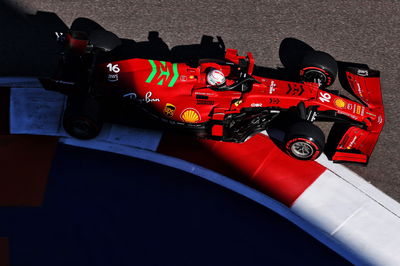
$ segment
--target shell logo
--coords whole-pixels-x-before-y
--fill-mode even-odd
[[[344,108],[346,104],[347,103],[343,100],[338,98],[339,99],[335,99],[334,103],[337,107],[342,108]]]
[[[185,122],[190,123],[197,123],[200,119],[200,115],[197,110],[190,108],[188,108],[183,111],[181,115],[181,119]]]

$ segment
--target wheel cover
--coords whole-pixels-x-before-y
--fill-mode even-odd
[[[70,130],[71,130],[71,135],[76,136],[78,136],[82,138],[89,137],[92,133],[92,131],[91,126],[89,122],[84,120],[76,120],[72,122]]]
[[[320,87],[326,85],[327,81],[327,77],[326,74],[319,70],[315,69],[310,69],[306,71],[305,71],[303,75],[303,79],[306,81],[313,82],[319,84]]]
[[[309,143],[303,140],[299,140],[297,141],[292,143],[290,149],[293,155],[299,158],[305,159],[310,158],[314,155],[315,151],[314,147]]]

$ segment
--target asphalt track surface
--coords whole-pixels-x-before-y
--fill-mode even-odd
[[[313,1],[86,1],[63,1],[59,0],[45,1],[17,0],[12,3],[17,7],[10,12],[8,8],[2,8],[2,13],[0,32],[4,41],[1,45],[2,63],[2,75],[45,75],[53,70],[57,48],[48,44],[51,39],[50,34],[51,30],[62,29],[63,23],[69,26],[76,17],[90,18],[121,37],[141,42],[146,41],[150,31],[156,31],[169,48],[179,45],[199,44],[202,35],[213,36],[221,36],[226,46],[237,49],[244,54],[247,50],[253,52],[257,65],[274,68],[281,65],[278,55],[279,45],[284,38],[293,37],[303,41],[318,50],[326,51],[341,61],[364,63],[382,72],[382,86],[386,115],[385,127],[368,167],[348,166],[396,200],[400,200],[400,156],[398,156],[400,145],[398,106],[400,99],[400,93],[398,89],[399,71],[398,63],[400,59],[398,45],[400,38],[400,1],[333,1],[329,2]],[[22,18],[17,13],[27,13],[34,16]],[[7,43],[5,36],[10,37],[13,41]],[[50,16],[52,20],[46,21]]]
[[[63,23],[69,26],[76,17],[87,17],[97,22],[108,30],[115,32],[118,36],[140,42],[147,41],[148,33],[156,31],[169,48],[179,45],[199,44],[202,35],[223,37],[226,47],[239,49],[242,53],[252,51],[258,65],[274,68],[281,65],[278,55],[279,45],[284,38],[293,37],[303,41],[315,48],[330,53],[338,60],[368,64],[371,68],[380,70],[382,75],[382,85],[386,116],[385,128],[368,167],[350,166],[354,171],[400,202],[400,158],[397,153],[400,146],[399,127],[400,119],[397,115],[400,94],[397,81],[400,77],[398,63],[400,59],[398,45],[400,38],[400,1],[333,1],[329,2],[313,1],[119,1],[41,1],[18,0],[12,2],[18,8],[11,8],[0,0],[0,34],[2,38],[0,45],[0,75],[5,76],[20,76],[45,75],[52,72],[56,62],[55,55],[59,49],[51,44],[50,31],[63,29]],[[21,17],[20,13],[27,13],[33,16]]]
[[[15,11],[6,13],[3,17],[0,29],[2,36],[11,36],[19,41],[1,45],[2,67],[7,66],[3,74],[45,74],[53,70],[55,60],[44,60],[46,54],[55,54],[57,49],[50,45],[45,45],[50,39],[49,32],[53,29],[60,29],[62,22],[69,26],[76,17],[90,18],[121,37],[141,42],[146,41],[150,31],[156,31],[169,48],[179,45],[199,44],[203,35],[212,36],[221,36],[226,47],[239,49],[242,53],[252,51],[258,65],[274,68],[281,65],[278,54],[280,42],[286,37],[293,37],[303,41],[317,50],[323,50],[334,56],[337,60],[368,64],[370,68],[381,70],[383,97],[386,114],[385,127],[368,167],[350,165],[349,167],[395,199],[400,201],[400,158],[399,154],[400,142],[400,118],[399,114],[400,92],[398,88],[400,55],[398,45],[400,38],[400,2],[367,0],[361,1],[321,1],[315,0],[287,1],[128,1],[124,0],[106,1],[17,0],[13,1],[20,13],[30,13],[36,19],[32,26],[24,26],[30,20],[20,18],[15,20]],[[37,11],[54,13],[61,21],[52,20],[47,23],[44,18],[46,13],[36,13]],[[29,48],[22,46],[29,43]]]

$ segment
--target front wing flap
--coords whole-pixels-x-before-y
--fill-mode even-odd
[[[382,131],[384,123],[384,110],[380,82],[379,71],[354,68],[348,68],[346,72],[347,80],[355,96],[367,107],[366,110],[374,119],[366,119],[366,126],[362,128],[351,124],[335,123],[331,130],[328,140],[326,154],[335,162],[353,162],[367,164]]]

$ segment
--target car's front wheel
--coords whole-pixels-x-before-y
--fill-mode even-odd
[[[319,83],[320,88],[324,88],[328,87],[333,84],[336,78],[338,72],[338,68],[336,60],[330,55],[324,52],[318,51],[309,51],[302,60],[300,71],[300,76],[303,81],[310,82]]]
[[[325,143],[325,138],[324,134],[320,128],[309,122],[303,121],[294,124],[289,127],[286,133],[285,140],[285,148],[287,153],[293,157],[300,160],[315,160],[320,156],[323,151]]]

